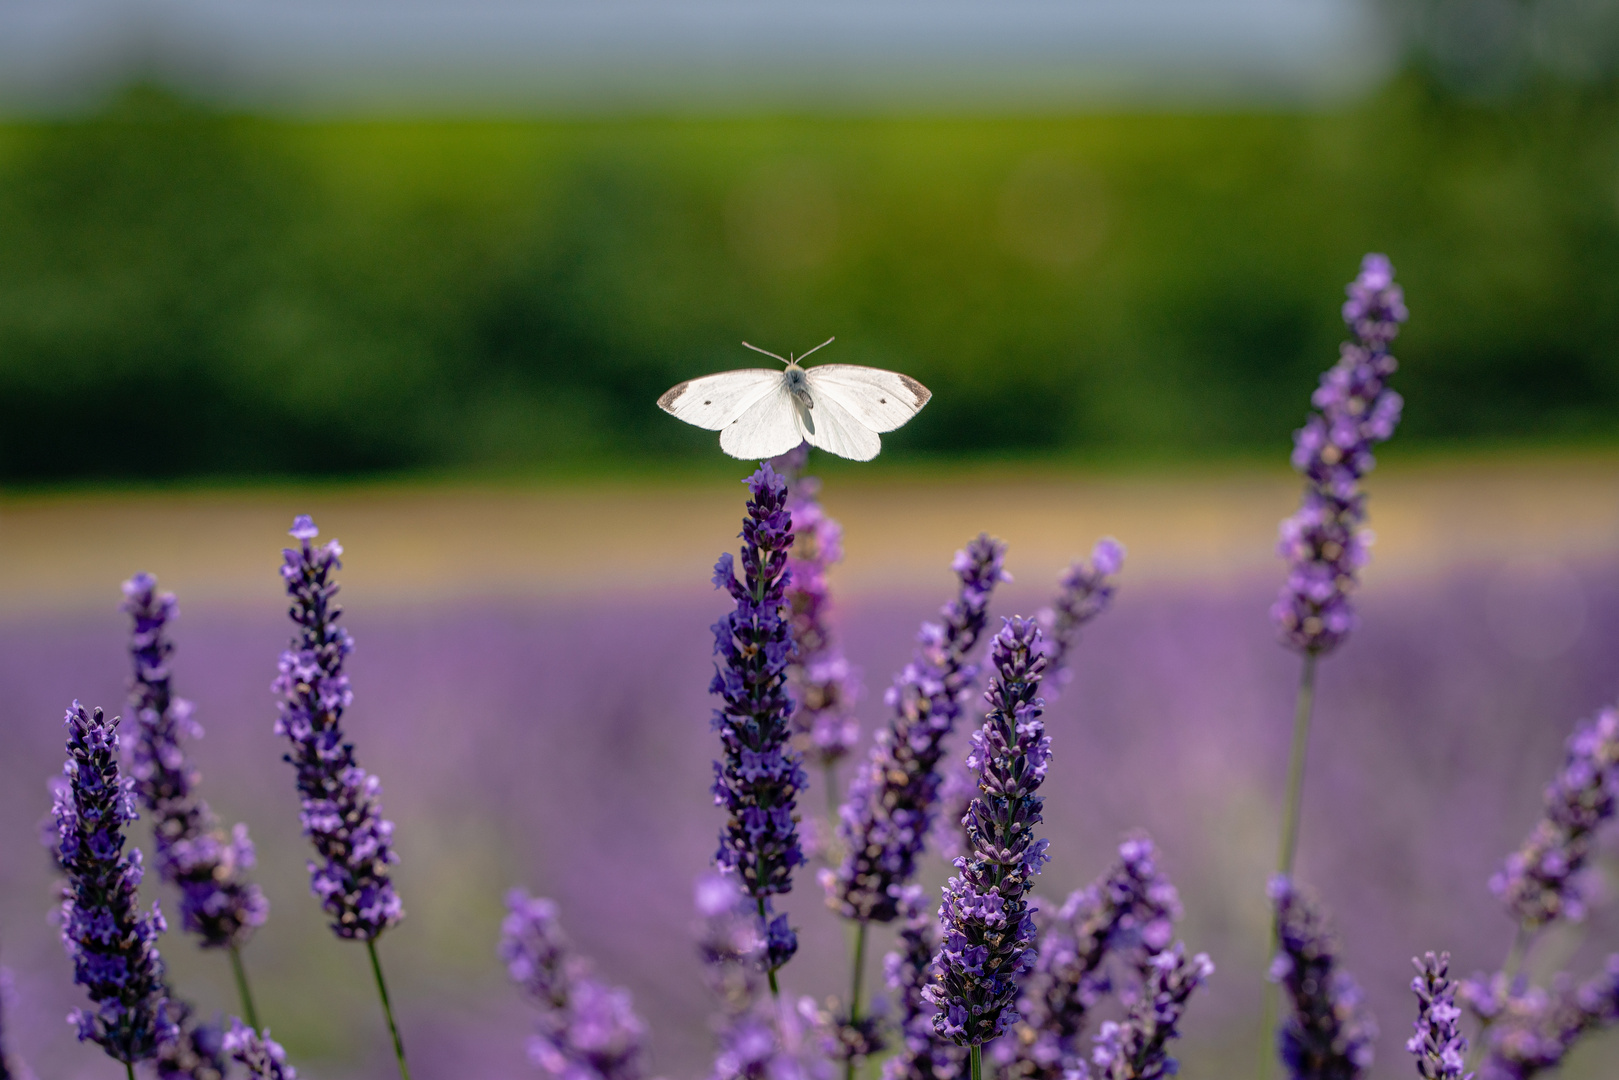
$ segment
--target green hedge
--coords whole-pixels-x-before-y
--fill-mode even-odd
[[[1615,441],[1619,420],[1619,105],[1611,92],[1549,91],[1498,107],[1459,104],[1408,78],[1354,108],[1332,113],[913,118],[632,119],[303,122],[219,115],[140,89],[93,119],[0,125],[0,478],[7,482],[631,464],[712,454],[712,437],[658,413],[655,396],[681,377],[753,363],[738,341],[796,351],[838,334],[823,358],[900,368],[931,386],[935,401],[889,445],[894,456],[1007,454],[1200,456],[1279,452],[1342,335],[1337,306],[1363,251],[1387,251],[1405,284],[1414,319],[1400,343],[1407,446],[1464,440]]]

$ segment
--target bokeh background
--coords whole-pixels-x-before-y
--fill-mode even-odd
[[[745,467],[651,405],[676,380],[752,363],[737,341],[800,351],[836,333],[828,359],[899,368],[933,388],[934,400],[868,467],[816,459],[849,553],[834,576],[840,633],[864,677],[867,732],[917,627],[950,594],[949,554],[981,529],[1008,539],[1014,575],[997,613],[1040,607],[1064,564],[1110,533],[1130,550],[1118,606],[1089,632],[1051,720],[1058,762],[1047,813],[1055,856],[1039,891],[1057,900],[1101,871],[1125,831],[1149,828],[1187,902],[1183,936],[1220,966],[1181,1046],[1187,1076],[1251,1076],[1266,948],[1265,878],[1273,856],[1297,661],[1277,646],[1264,612],[1281,578],[1273,530],[1299,496],[1286,457],[1318,374],[1336,358],[1342,288],[1369,249],[1392,256],[1413,313],[1397,349],[1407,416],[1369,485],[1378,542],[1362,596],[1364,627],[1323,669],[1300,868],[1338,913],[1348,960],[1383,1027],[1375,1077],[1409,1076],[1410,955],[1448,947],[1464,972],[1498,965],[1511,932],[1483,883],[1530,827],[1571,725],[1619,694],[1619,14],[1607,0],[1099,0],[1081,5],[788,2],[284,4],[214,0],[12,0],[0,12],[0,960],[17,975],[7,1037],[42,1077],[105,1077],[110,1064],[60,1021],[77,996],[47,915],[51,873],[36,839],[72,698],[119,708],[127,669],[117,584],[143,568],[182,597],[176,679],[209,733],[195,748],[213,806],[254,831],[273,917],[247,953],[264,1016],[305,1076],[338,1080],[393,1070],[362,955],[329,937],[306,890],[289,769],[280,762],[268,685],[289,630],[274,568],[290,516],[305,511],[345,544],[360,759],[383,778],[409,919],[382,942],[418,1077],[524,1077],[527,1016],[492,955],[504,890],[520,883],[557,898],[572,935],[652,1022],[655,1072],[672,1080],[703,1076],[711,1046],[691,934],[690,885],[712,851],[707,685],[712,559],[735,539]],[[791,903],[807,945],[787,973],[790,991],[824,997],[845,983],[844,942],[806,873]],[[1619,944],[1619,904],[1541,949],[1539,969],[1587,972]],[[172,933],[164,947],[181,988],[208,1012],[233,1006],[226,966]],[[1619,1042],[1589,1043],[1564,1073],[1612,1077]],[[1611,838],[1597,875],[1619,890]]]

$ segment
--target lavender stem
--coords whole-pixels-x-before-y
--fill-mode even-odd
[[[851,1027],[857,1025],[860,1017],[863,977],[869,922],[862,920],[857,923],[853,955],[849,1012],[849,1023]],[[846,1063],[845,1080],[854,1080],[856,1068],[856,1059],[851,1055]]]
[[[233,944],[229,948],[232,969],[244,1016],[250,1026],[257,1031],[262,1031],[256,1012],[239,947]]]
[[[982,1080],[982,1044],[976,1043],[970,1045],[969,1057],[970,1065],[970,1080]]]
[[[125,1062],[126,1068],[126,1072],[128,1080],[135,1080],[135,1075],[132,1063]]]
[[[367,939],[366,944],[381,1003],[392,1039],[398,1065],[402,1080],[411,1080],[400,1035],[395,1020],[379,959],[374,939]]]
[[[775,967],[769,965],[767,960],[767,973],[768,983],[773,1000],[779,1001],[780,994],[778,981]],[[758,915],[762,926],[767,926],[769,922],[765,898],[761,896],[756,898]]]
[[[1312,717],[1317,653],[1305,653],[1297,696],[1278,862],[1280,874],[1291,877],[1296,854],[1307,746]],[[1280,988],[1275,982],[1267,982],[1263,999],[1259,1080],[1271,1080],[1275,1056],[1273,1032],[1276,1026]],[[1268,955],[1275,956],[1279,945],[1279,924],[1274,917]]]

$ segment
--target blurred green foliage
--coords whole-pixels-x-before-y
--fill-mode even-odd
[[[890,455],[1036,454],[1165,457],[1284,452],[1317,376],[1336,356],[1342,288],[1368,249],[1393,257],[1414,315],[1400,346],[1405,446],[1468,440],[1613,441],[1619,423],[1619,99],[1611,90],[1550,89],[1494,103],[1456,101],[1412,76],[1351,109],[1328,113],[912,118],[630,119],[304,122],[221,115],[140,89],[93,118],[0,125],[0,478],[10,482],[631,464],[715,454],[714,437],[660,414],[653,399],[679,378],[755,363],[738,341],[798,352],[836,333],[824,359],[904,369],[935,390],[933,404],[887,443]]]

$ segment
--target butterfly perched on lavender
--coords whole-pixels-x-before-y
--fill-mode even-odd
[[[784,453],[804,442],[842,457],[862,461],[874,459],[882,447],[879,433],[895,430],[916,414],[931,397],[931,392],[910,376],[865,366],[824,364],[805,369],[799,361],[835,340],[831,338],[800,356],[784,358],[744,342],[743,346],[783,362],[786,370],[742,369],[681,382],[658,398],[659,407],[679,419],[702,428],[720,431],[720,448],[733,457],[763,460]]]

